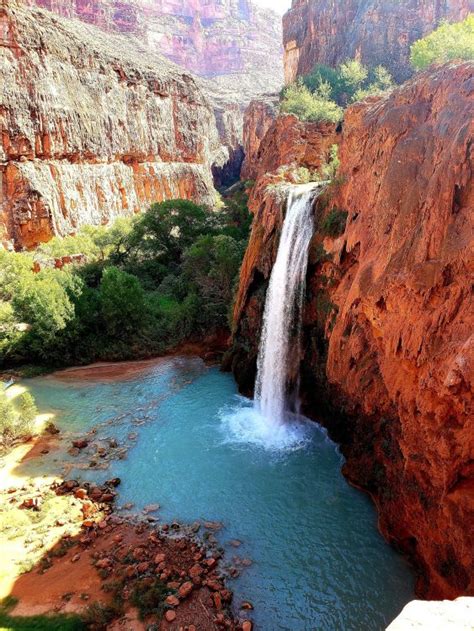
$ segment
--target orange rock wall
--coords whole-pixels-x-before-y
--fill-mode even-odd
[[[10,0],[0,11],[0,41],[4,63],[1,70],[4,88],[0,98],[0,118],[2,133],[0,149],[1,196],[0,217],[0,241],[13,243],[15,247],[32,247],[56,234],[63,235],[75,232],[81,225],[105,223],[116,217],[140,212],[152,202],[171,197],[186,197],[212,205],[215,201],[211,167],[220,145],[213,109],[192,78],[166,61],[141,55],[138,59],[125,38],[108,34],[80,22],[65,20]]]
[[[296,77],[309,73],[316,63],[335,66],[349,58],[358,57],[363,63],[373,66],[381,64],[388,68],[396,80],[400,82],[410,77],[409,48],[413,42],[434,30],[441,20],[458,21],[463,19],[474,10],[474,0],[399,0],[392,2],[380,0],[293,0],[291,9],[283,17],[283,31],[285,78],[286,84],[294,81]]]
[[[317,202],[314,240],[311,247],[303,331],[306,352],[301,368],[301,393],[306,411],[326,424],[346,455],[345,474],[353,483],[369,491],[378,507],[380,528],[386,537],[411,557],[418,571],[417,594],[430,598],[452,598],[462,594],[472,594],[474,573],[470,524],[474,517],[474,417],[473,394],[474,356],[474,316],[472,290],[474,274],[474,194],[473,179],[474,63],[464,62],[421,74],[388,96],[373,98],[347,109],[340,145],[340,180]],[[243,390],[250,391],[255,373],[255,361],[266,287],[276,253],[283,204],[262,195],[255,202],[255,216],[249,248],[244,261],[234,323],[234,348],[229,361]],[[337,211],[347,212],[346,229],[334,239],[321,231],[324,216]]]
[[[260,145],[266,134],[276,117],[278,112],[278,96],[273,97],[269,97],[265,100],[261,99],[251,101],[244,114],[243,133],[243,149],[245,154],[245,158],[242,167],[241,176],[243,180],[255,179],[257,175],[259,160],[258,154]]]

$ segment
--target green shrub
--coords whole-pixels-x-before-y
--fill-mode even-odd
[[[283,98],[280,104],[280,111],[284,113],[294,114],[301,120],[315,122],[326,121],[336,123],[342,120],[343,114],[342,108],[335,102],[329,98],[326,85],[322,83],[316,91],[312,92],[300,81],[287,87],[284,91]]]
[[[382,66],[371,68],[364,66],[359,60],[349,59],[342,63],[335,69],[318,63],[313,69],[311,73],[303,77],[303,83],[312,93],[323,89],[327,98],[344,107],[353,102],[374,94],[379,94],[393,87],[392,79],[388,71]]]
[[[138,609],[140,618],[142,620],[153,614],[160,618],[165,608],[165,598],[169,595],[170,591],[161,580],[156,579],[152,585],[137,584],[132,591],[130,595],[130,602]]]
[[[341,235],[345,229],[348,213],[337,208],[333,208],[322,220],[320,226],[320,230],[323,234],[334,238]]]
[[[0,389],[0,444],[7,445],[11,444],[15,440],[31,436],[34,426],[34,420],[38,413],[33,397],[27,392],[21,394],[14,402],[8,399],[4,391]]]
[[[467,60],[474,59],[474,14],[470,14],[464,21],[451,24],[447,23],[443,23],[434,31],[430,34],[414,43],[411,47],[410,61],[413,67],[417,70],[421,70],[434,63],[443,63],[454,59]]]

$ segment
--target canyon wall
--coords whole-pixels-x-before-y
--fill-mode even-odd
[[[164,59],[135,54],[135,48],[123,37],[106,33],[84,23],[59,18],[46,11],[28,8],[11,0],[0,8],[0,73],[4,87],[0,99],[0,121],[2,132],[0,151],[0,241],[14,243],[15,247],[32,247],[56,234],[63,235],[75,232],[81,225],[105,223],[115,217],[139,212],[152,202],[171,197],[185,197],[211,205],[215,202],[211,168],[221,148],[212,107],[191,76]]]
[[[282,78],[281,43],[281,19],[276,13],[258,6],[255,2],[247,0],[46,0],[27,0],[31,4],[35,4],[68,18],[76,18],[95,25],[106,31],[135,36],[148,51],[158,52],[177,64],[201,76],[208,77],[246,72],[268,73],[267,83],[278,88]]]
[[[244,114],[243,127],[243,147],[245,158],[242,167],[241,175],[242,179],[255,179],[259,168],[260,168],[259,153],[260,145],[276,117],[278,113],[278,95],[269,95],[256,100],[252,100],[249,105]]]
[[[242,132],[243,114],[250,101],[264,93],[279,91],[283,82],[281,17],[274,12],[260,7],[251,0],[74,0],[24,0],[31,5],[37,5],[67,18],[74,18],[93,25],[110,34],[118,33],[127,37],[134,59],[143,54],[163,55],[180,66],[196,74],[199,85],[213,105],[221,141],[221,154],[213,170],[216,186],[227,186],[238,180],[244,154],[242,146]]]
[[[474,515],[474,410],[473,402],[474,328],[472,281],[474,274],[474,190],[472,169],[474,154],[474,63],[449,64],[417,76],[390,95],[369,98],[348,108],[341,134],[330,128],[306,130],[320,146],[336,141],[340,146],[340,174],[315,204],[315,235],[311,246],[303,329],[305,355],[301,365],[301,395],[305,412],[326,424],[347,458],[343,470],[348,479],[371,494],[379,510],[379,526],[386,537],[412,558],[418,571],[417,594],[431,598],[451,598],[473,592],[474,573],[471,532]],[[244,260],[234,315],[234,344],[227,360],[244,392],[252,391],[265,291],[276,253],[285,204],[270,183],[277,178],[276,168],[288,161],[285,138],[296,123],[288,116],[271,126],[261,146],[268,143],[267,160],[273,147],[273,174],[265,163],[251,195],[251,207],[255,215],[249,247]],[[311,158],[304,154],[302,164],[315,163],[316,151]]]
[[[283,17],[283,30],[285,81],[290,84],[298,76],[309,73],[316,63],[335,66],[349,58],[356,57],[369,66],[384,65],[397,82],[402,82],[412,75],[409,63],[409,48],[412,43],[435,29],[441,20],[460,21],[474,10],[474,0],[399,0],[393,3],[382,0],[343,0],[336,2],[332,0],[293,0],[291,9]]]

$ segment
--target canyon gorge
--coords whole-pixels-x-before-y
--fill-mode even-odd
[[[260,169],[249,203],[255,217],[249,247],[244,259],[234,313],[234,345],[229,362],[244,392],[252,391],[265,291],[275,257],[284,204],[271,184],[278,181],[277,169],[286,163],[318,169],[332,142],[340,144],[340,181],[331,185],[316,204],[316,231],[310,253],[303,330],[305,356],[301,364],[301,394],[306,412],[325,421],[346,455],[345,474],[355,484],[369,491],[379,508],[380,527],[387,537],[412,557],[421,571],[417,592],[426,597],[452,597],[472,591],[473,559],[466,525],[474,516],[472,467],[473,437],[472,240],[474,193],[472,180],[473,94],[473,63],[453,64],[420,75],[386,97],[373,97],[346,110],[342,133],[333,126],[299,122],[292,116],[281,117],[272,122],[257,152]],[[346,223],[335,237],[324,232],[324,217],[342,213]]]
[[[139,247],[160,239],[159,226],[106,262],[103,254],[91,262],[90,302],[106,323],[100,301],[112,300],[101,289],[109,265],[128,282],[144,259],[146,270],[122,302],[136,298],[141,310],[130,330],[157,317],[157,324],[127,343],[122,322],[110,360],[129,359],[144,345],[146,359],[165,350],[173,355],[116,381],[101,378],[101,364],[89,379],[76,372],[23,380],[43,404],[57,410],[66,431],[80,432],[71,419],[79,418],[88,443],[72,454],[84,468],[100,471],[101,461],[90,445],[109,445],[108,427],[127,427],[111,440],[127,442],[131,460],[111,464],[113,474],[124,478],[122,499],[140,508],[155,504],[158,486],[165,495],[165,514],[173,530],[175,514],[190,522],[211,506],[206,535],[227,579],[236,579],[253,560],[236,556],[229,563],[216,524],[226,510],[226,544],[252,554],[256,565],[242,582],[254,592],[256,627],[245,617],[254,607],[241,592],[235,621],[227,610],[232,598],[225,585],[200,584],[202,572],[180,576],[211,601],[210,628],[304,630],[310,622],[328,630],[381,631],[413,596],[407,559],[415,573],[415,595],[426,600],[456,599],[467,621],[474,589],[474,556],[471,528],[474,518],[474,60],[454,59],[414,72],[409,46],[444,22],[461,21],[474,11],[474,0],[293,0],[283,20],[249,0],[4,0],[0,7],[0,127],[0,250],[27,255],[56,236],[76,235],[85,226],[104,226],[121,217],[138,217],[156,202],[177,199],[198,203],[209,226],[223,208],[229,224],[194,235],[164,263]],[[397,85],[348,104],[337,122],[299,118],[281,109],[283,83],[292,84],[321,63],[333,68],[349,58],[388,68]],[[35,263],[35,275],[51,267],[88,271],[82,251]],[[211,306],[220,299],[216,284],[229,295],[218,324],[199,319],[201,290]],[[187,337],[154,347],[147,335],[170,335],[165,315],[180,321]],[[377,527],[393,551],[371,526],[370,504],[343,480],[342,490],[333,474],[341,468],[348,484],[370,495],[377,512]],[[407,605],[405,629],[423,617],[423,604]],[[167,233],[163,250],[187,228],[184,222]],[[156,408],[165,419],[157,431],[151,422]],[[172,614],[159,629],[180,629]],[[91,400],[78,403],[74,389],[88,391]],[[214,367],[187,356],[196,350]],[[351,573],[354,567],[363,571],[362,585]],[[244,199],[245,217],[231,195]],[[235,270],[225,276],[215,259]],[[324,566],[327,549],[332,553],[330,570]],[[193,272],[200,280],[186,293]],[[370,593],[361,608],[365,579]],[[153,461],[153,474],[143,467]]]

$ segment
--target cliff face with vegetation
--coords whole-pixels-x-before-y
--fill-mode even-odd
[[[0,209],[0,240],[13,242],[18,247],[32,247],[56,234],[63,235],[75,232],[80,225],[105,223],[115,217],[139,212],[152,202],[171,197],[183,197],[210,204],[215,202],[211,168],[220,145],[213,109],[192,77],[163,59],[136,54],[125,38],[104,33],[92,26],[59,18],[46,11],[27,8],[13,1],[0,8],[0,28],[3,87],[0,106],[2,137],[0,156],[2,202]]]
[[[382,533],[412,557],[420,574],[416,592],[425,597],[451,597],[472,592],[474,571],[469,529],[474,516],[473,423],[474,326],[472,293],[473,261],[473,97],[474,63],[453,63],[420,75],[386,97],[372,97],[347,109],[342,132],[307,124],[300,132],[311,136],[319,147],[335,141],[340,144],[340,175],[316,203],[316,229],[310,253],[305,311],[301,392],[306,412],[325,422],[346,455],[345,474],[355,484],[369,491],[378,506]],[[234,346],[230,362],[243,391],[252,388],[265,291],[275,257],[284,209],[268,183],[277,176],[261,173],[253,190],[251,206],[255,216],[250,243],[243,265],[234,321]],[[273,147],[273,172],[288,160],[284,139],[295,125],[293,117],[285,117],[274,124],[263,141]],[[296,159],[297,164],[317,165],[316,153]]]
[[[400,82],[410,77],[409,54],[410,44],[434,30],[441,20],[460,21],[474,10],[474,0],[400,0],[396,2],[387,2],[383,0],[344,0],[336,3],[331,0],[293,0],[291,9],[283,17],[283,39],[285,51],[285,79],[287,83],[294,81],[296,77],[310,72],[315,64],[319,63],[335,67],[346,59],[356,57],[369,66],[383,65],[391,72],[394,79]]]

